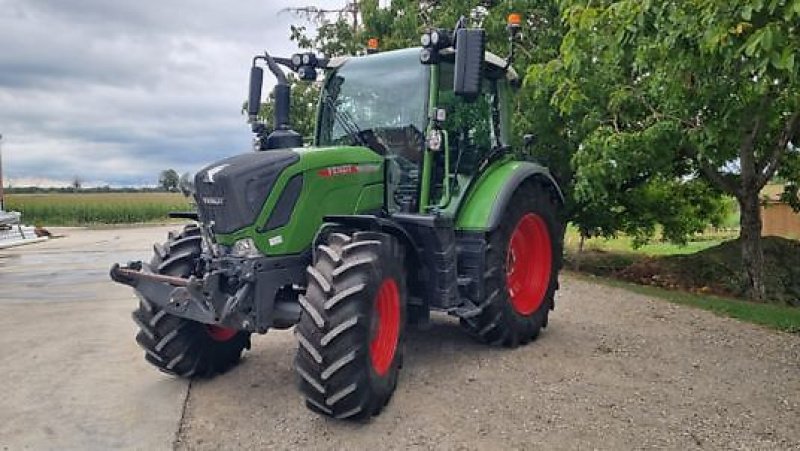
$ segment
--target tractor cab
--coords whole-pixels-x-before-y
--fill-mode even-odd
[[[352,58],[347,57],[332,59],[327,66],[329,70],[322,88],[314,146],[363,145],[386,158],[386,208],[388,212],[419,213],[446,212],[451,217],[455,215],[466,188],[474,178],[481,161],[492,155],[492,149],[508,148],[510,132],[510,87],[518,78],[504,60],[487,52],[479,91],[469,99],[454,93],[455,51],[443,52],[438,65],[427,65],[419,63],[420,48],[411,48]],[[430,165],[427,179],[421,179],[425,164]],[[426,162],[426,151],[431,152]]]

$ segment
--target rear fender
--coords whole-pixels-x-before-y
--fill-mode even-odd
[[[498,162],[489,167],[473,186],[456,215],[456,229],[466,231],[490,231],[495,229],[499,224],[503,214],[515,191],[525,182],[536,179],[540,180],[550,187],[557,196],[563,206],[564,200],[563,193],[547,168],[536,163],[525,161],[506,161]]]

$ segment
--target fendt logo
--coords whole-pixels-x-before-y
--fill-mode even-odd
[[[224,205],[224,198],[220,197],[203,197],[201,198],[204,204],[212,206],[219,206]]]
[[[379,165],[375,164],[366,164],[362,165],[347,165],[333,166],[321,169],[318,171],[318,175],[325,177],[339,176],[360,173],[366,173],[375,172],[379,169]]]
[[[335,166],[324,168],[318,171],[319,176],[328,177],[344,175],[352,174],[358,172],[358,167],[355,165],[344,165],[340,166]]]

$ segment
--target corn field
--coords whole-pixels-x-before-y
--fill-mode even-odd
[[[168,213],[172,211],[185,211],[191,208],[189,202],[181,194],[173,193],[59,193],[37,194],[10,194],[6,196],[6,210],[22,212],[23,223],[41,226],[70,226],[100,224],[119,224],[152,222],[168,220]]]

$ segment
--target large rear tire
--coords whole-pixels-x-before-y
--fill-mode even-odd
[[[404,250],[398,241],[390,235],[374,232],[357,232],[352,235],[331,232],[316,249],[313,265],[308,268],[308,285],[306,294],[299,298],[303,309],[300,321],[295,330],[299,344],[295,365],[307,407],[316,412],[341,419],[366,419],[378,414],[389,401],[395,389],[402,360],[402,350],[406,311],[406,280],[404,264]]]
[[[547,325],[549,311],[554,308],[554,298],[558,285],[558,276],[562,263],[564,223],[560,216],[560,202],[549,188],[534,181],[523,184],[512,197],[498,227],[488,235],[484,281],[486,297],[472,315],[461,320],[462,326],[478,340],[490,344],[514,347],[533,341]]]
[[[209,377],[226,371],[238,363],[243,350],[250,347],[249,333],[216,326],[208,325],[174,316],[157,307],[152,301],[141,298],[138,309],[133,312],[133,318],[140,329],[135,340],[145,351],[145,358],[151,364],[166,373],[186,378],[195,377]],[[167,242],[163,245],[156,245],[155,254],[150,265],[160,274],[182,277],[188,277],[196,272],[196,262],[202,250],[202,239],[196,225],[188,225],[178,235],[170,234]]]

